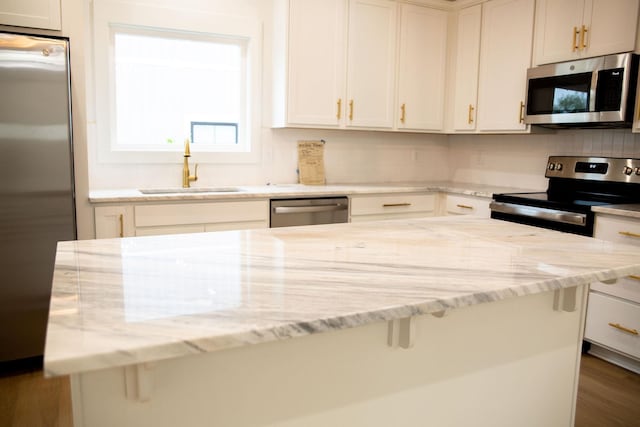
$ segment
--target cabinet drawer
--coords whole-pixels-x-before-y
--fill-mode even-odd
[[[590,291],[585,332],[585,339],[640,359],[640,305]]]
[[[591,284],[591,289],[603,293],[630,300],[640,304],[640,274],[619,279],[613,284],[608,284],[597,282]]]
[[[595,221],[594,237],[600,239],[620,243],[630,244],[640,247],[640,221],[623,217],[598,214],[597,213]]]
[[[266,200],[256,201],[202,203],[147,205],[135,206],[135,227],[167,226],[193,224],[207,224],[229,222],[263,221],[268,224],[269,208]]]
[[[490,207],[489,209],[490,200],[477,197],[450,195],[446,195],[446,213],[449,215],[474,215],[489,218],[490,216]]]
[[[360,196],[351,196],[351,216],[364,215],[410,214],[413,213],[419,213],[432,214],[435,210],[436,203],[434,194],[394,194],[392,195]]]

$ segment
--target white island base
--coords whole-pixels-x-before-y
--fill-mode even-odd
[[[75,427],[126,426],[302,427],[499,426],[510,427],[573,426],[586,296],[585,285],[567,290],[547,292],[469,306],[452,310],[441,317],[422,315],[403,321],[383,322],[347,329],[126,367],[71,374]]]

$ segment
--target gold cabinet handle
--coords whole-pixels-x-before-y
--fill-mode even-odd
[[[580,49],[583,50],[587,48],[586,37],[586,35],[588,31],[587,27],[584,25],[582,25],[580,37]]]
[[[525,104],[522,100],[520,103],[519,121],[519,123],[525,124],[524,123],[524,114]]]
[[[640,281],[640,276],[636,275],[629,275],[628,277],[631,279]]]
[[[634,335],[639,335],[639,332],[635,329],[625,327],[617,323],[611,323],[611,322],[607,324],[612,327],[631,334]]]
[[[396,207],[411,206],[411,203],[391,203],[387,204],[383,204],[383,207]]]
[[[473,105],[469,104],[468,111],[468,124],[472,124],[474,121],[473,115],[474,109]]]
[[[579,33],[580,35],[580,30],[576,27],[574,25],[573,30],[572,50],[574,52],[578,50],[579,49],[579,45],[577,43],[577,37]]]
[[[475,209],[472,206],[460,204],[455,205],[459,208],[463,209],[467,209],[471,210]]]
[[[349,101],[349,120],[352,121],[353,119],[354,103],[353,99]]]
[[[119,237],[124,237],[124,216],[125,215],[121,214],[119,216],[119,229],[120,227],[119,233]]]
[[[339,121],[341,118],[342,100],[340,97],[337,101],[337,112],[336,116]]]
[[[640,234],[635,233],[627,231],[619,231],[618,233],[621,235],[628,237],[636,238],[640,238]]]
[[[401,116],[400,121],[403,125],[405,123],[406,111],[406,104],[403,103],[401,106]]]

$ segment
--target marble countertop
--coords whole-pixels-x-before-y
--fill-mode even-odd
[[[316,185],[288,184],[278,184],[259,186],[221,186],[216,188],[225,189],[233,188],[239,191],[222,191],[182,193],[144,194],[138,189],[95,190],[90,192],[89,199],[91,203],[112,203],[162,201],[232,199],[265,198],[314,197],[386,193],[433,192],[435,191],[489,198],[495,193],[522,192],[535,190],[479,184],[438,181],[439,182],[413,183],[352,184]],[[213,188],[205,185],[194,185],[193,190],[205,188]]]
[[[592,207],[592,211],[599,213],[603,213],[634,218],[640,218],[640,204],[621,204],[617,205],[612,205],[596,206]]]
[[[640,255],[636,248],[569,234],[490,219],[467,217],[430,218],[192,234],[61,242],[57,250],[44,359],[45,375],[54,376],[166,359],[291,338],[452,309],[640,273]]]

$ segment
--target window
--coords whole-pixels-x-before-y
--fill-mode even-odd
[[[262,26],[259,15],[232,4],[226,14],[220,14],[217,6],[204,2],[193,8],[185,8],[176,0],[168,0],[159,4],[104,0],[93,2],[93,68],[95,95],[95,126],[91,125],[91,112],[89,119],[88,137],[97,144],[99,162],[109,164],[175,163],[184,148],[184,140],[190,138],[193,158],[197,163],[255,163],[261,160],[260,146]]]
[[[246,93],[246,40],[232,38],[208,37],[157,32],[116,29],[114,33],[116,144],[121,149],[163,150],[172,148],[172,143],[181,146],[185,138],[190,138],[193,144],[202,151],[247,151],[249,147],[245,130],[247,122]]]

